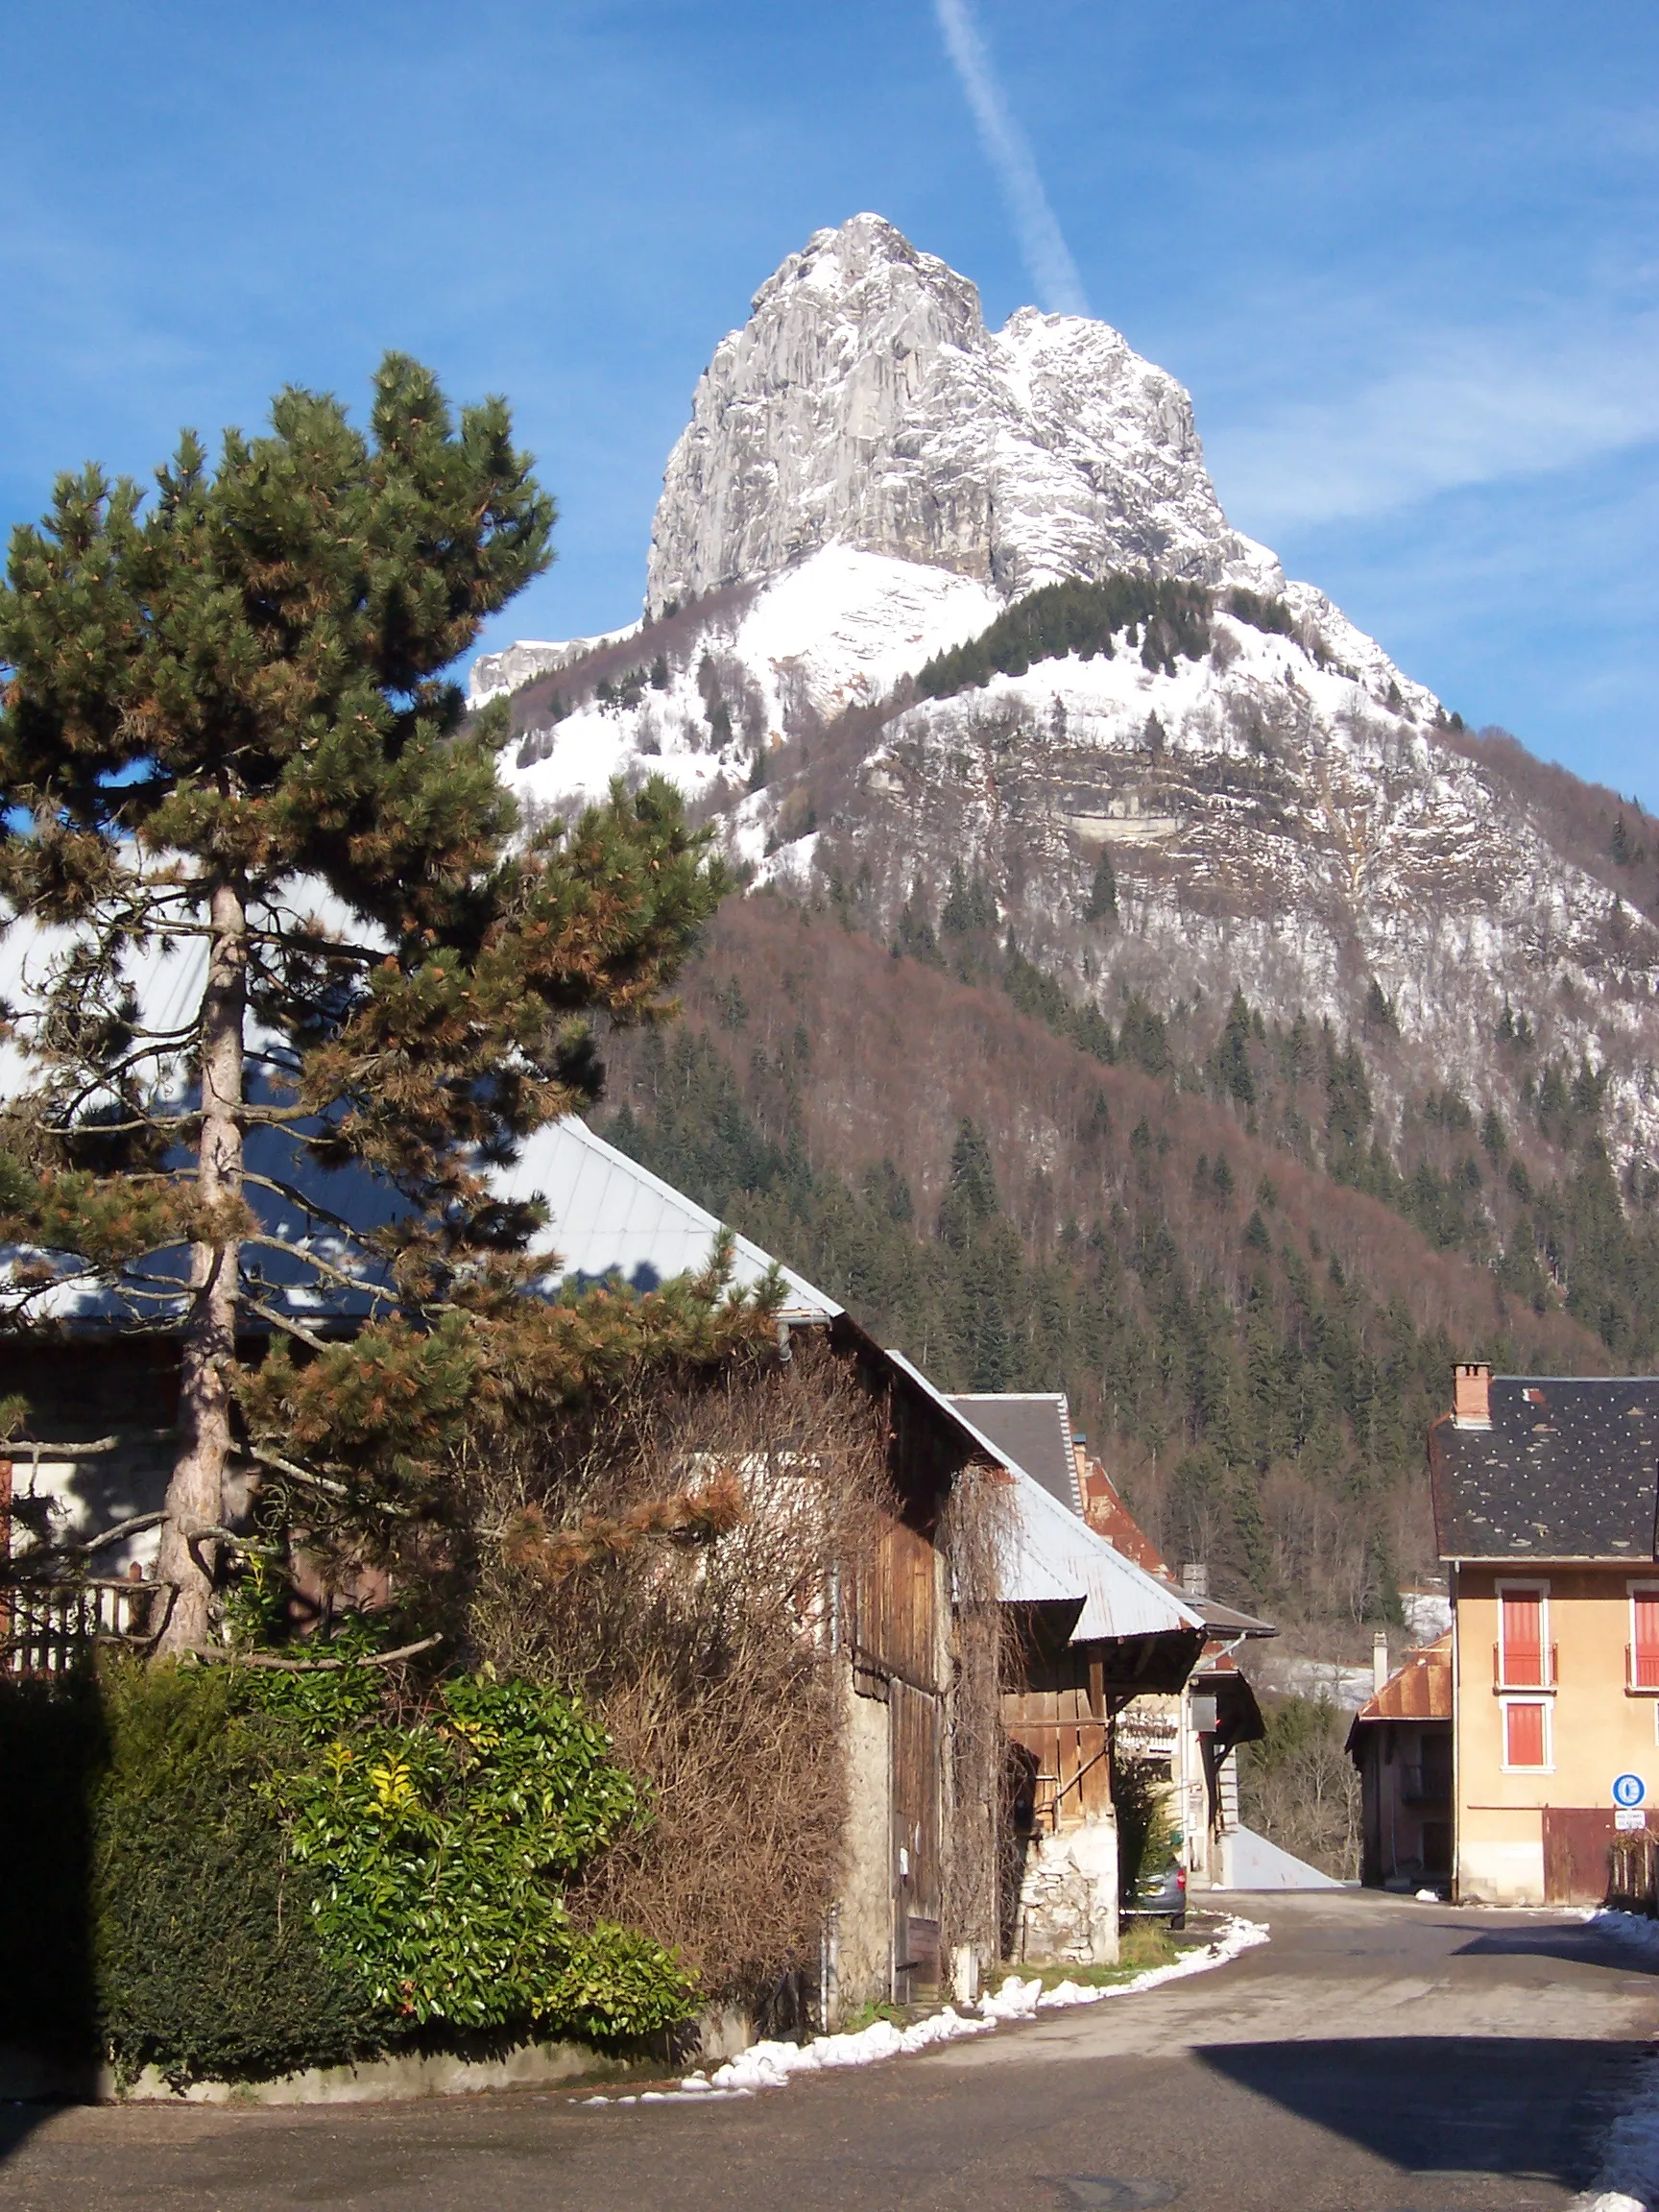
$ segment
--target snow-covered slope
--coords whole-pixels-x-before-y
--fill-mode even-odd
[[[750,779],[756,754],[779,746],[807,718],[827,722],[849,707],[878,701],[926,658],[980,633],[999,610],[1000,602],[985,586],[952,573],[836,544],[786,570],[736,609],[712,615],[698,626],[696,646],[632,708],[620,709],[589,696],[559,721],[533,713],[505,772],[519,794],[541,808],[602,796],[613,777],[645,767],[669,776],[689,797],[704,798],[720,781],[740,789]],[[723,737],[711,724],[705,661],[729,697],[730,733]],[[564,648],[560,652],[550,668],[562,670],[578,656]],[[474,685],[474,704],[493,694]]]
[[[912,889],[936,907],[953,864],[980,873],[1023,951],[1111,1013],[1131,989],[1163,1005],[1226,1000],[1238,983],[1265,1017],[1355,1026],[1373,981],[1394,1002],[1407,1044],[1400,1092],[1451,1078],[1513,1116],[1520,1075],[1495,1042],[1506,1003],[1526,1016],[1540,1051],[1605,1068],[1609,1134],[1621,1158],[1659,1157],[1659,936],[1580,838],[1570,850],[1530,786],[1472,748],[1436,701],[1311,585],[1285,581],[1274,556],[1231,529],[1208,479],[1187,393],[1102,324],[1022,311],[988,333],[973,285],[873,215],[814,236],[760,289],[749,323],[718,346],[668,464],[654,530],[644,624],[596,640],[522,648],[476,664],[475,697],[535,671],[516,696],[508,777],[536,812],[601,794],[612,778],[663,772],[723,825],[733,856],[805,890],[858,884],[867,924],[886,930]],[[1110,656],[1046,661],[945,699],[918,699],[916,672],[1038,584],[1127,569],[1203,582],[1217,595],[1210,649],[1198,660],[1148,667],[1138,634],[1119,636]],[[1119,926],[1105,938],[1080,919],[1100,852],[1117,867]],[[1266,628],[1227,611],[1239,586],[1280,604],[1241,608]]]
[[[499,653],[480,656],[471,668],[469,688],[469,704],[476,709],[493,697],[510,694],[541,675],[554,672],[602,647],[623,639],[639,627],[636,624],[593,637],[556,641],[517,640]]]

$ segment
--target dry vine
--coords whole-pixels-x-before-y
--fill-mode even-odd
[[[616,1919],[678,1947],[709,1996],[764,2005],[785,1976],[816,1972],[821,1927],[841,1877],[847,1783],[837,1723],[833,1619],[838,1596],[873,1543],[886,1488],[881,1409],[827,1351],[803,1345],[790,1362],[753,1361],[712,1382],[649,1386],[500,1448],[467,1471],[481,1543],[469,1633],[476,1660],[575,1689],[610,1730],[620,1760],[654,1786],[655,1818],[598,1863],[571,1902],[581,1914]]]
[[[1013,1495],[1005,1479],[987,1469],[970,1468],[956,1479],[939,1533],[954,1589],[953,1643],[955,1663],[950,1708],[950,1785],[954,1802],[944,1864],[944,1940],[948,1955],[957,1944],[972,1944],[984,1966],[998,1956],[1000,1893],[1009,1880],[1010,1828],[1005,1782],[1006,1749],[999,1701],[1008,1659],[1006,1609],[999,1602],[998,1560],[1004,1548]]]

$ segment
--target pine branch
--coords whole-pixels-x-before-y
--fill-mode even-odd
[[[0,1456],[8,1456],[14,1460],[27,1453],[36,1466],[43,1457],[51,1461],[72,1460],[101,1456],[117,1448],[121,1440],[117,1434],[113,1433],[89,1442],[55,1444],[36,1440],[12,1439],[0,1440]]]
[[[290,1317],[285,1316],[247,1294],[244,1289],[242,1302],[249,1311],[267,1322],[280,1333],[305,1344],[311,1351],[322,1352],[327,1350],[327,1341]]]
[[[245,1236],[241,1240],[244,1246],[279,1252],[313,1270],[320,1276],[356,1296],[366,1297],[373,1303],[395,1309],[398,1302],[393,1293],[366,1279],[353,1275],[294,1242],[270,1233],[259,1232]],[[364,1239],[358,1235],[352,1240],[361,1244]]]
[[[164,1509],[131,1517],[73,1549],[87,1554],[113,1545],[128,1537],[144,1532],[162,1524],[168,1517]]]
[[[365,1242],[364,1232],[293,1185],[280,1178],[253,1172],[244,1168],[243,1177],[244,1186],[263,1189],[282,1198],[311,1218],[323,1222],[339,1233],[344,1239],[355,1244]]]
[[[381,1499],[364,1500],[345,1482],[299,1466],[292,1461],[257,1446],[243,1446],[244,1455],[290,1479],[341,1503],[370,1509],[411,1523],[419,1518],[410,1508],[393,1501]]]
[[[310,940],[302,934],[292,934],[250,925],[249,935],[251,942],[263,945],[275,945],[285,950],[292,950],[302,956],[343,960],[369,967],[376,966],[387,960],[392,949],[385,945],[375,948],[352,945],[337,939]]]

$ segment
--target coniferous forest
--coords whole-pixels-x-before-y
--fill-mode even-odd
[[[617,1040],[604,1134],[803,1272],[951,1388],[1066,1389],[1076,1419],[1168,1555],[1208,1560],[1220,1592],[1294,1620],[1354,1625],[1391,1615],[1400,1582],[1433,1566],[1424,1465],[1426,1427],[1446,1407],[1452,1360],[1476,1355],[1527,1371],[1590,1371],[1643,1363],[1659,1340],[1659,1240],[1650,1190],[1618,1187],[1601,1142],[1595,1070],[1546,1064],[1511,1019],[1524,1118],[1478,1118],[1454,1086],[1422,1093],[1385,1131],[1376,1094],[1400,1033],[1392,1007],[1374,986],[1353,1035],[1304,1019],[1269,1026],[1239,989],[1226,1007],[1164,1009],[1132,993],[1115,1012],[1074,1002],[1000,931],[989,889],[958,868],[935,899],[918,883],[884,948],[831,902],[815,912],[768,896],[727,904],[688,979],[685,1021],[639,1043]]]

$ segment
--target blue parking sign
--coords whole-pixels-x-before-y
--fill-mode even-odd
[[[1612,1795],[1616,1807],[1628,1810],[1642,1806],[1646,1793],[1646,1786],[1641,1777],[1633,1773],[1626,1772],[1616,1777],[1612,1786]]]

